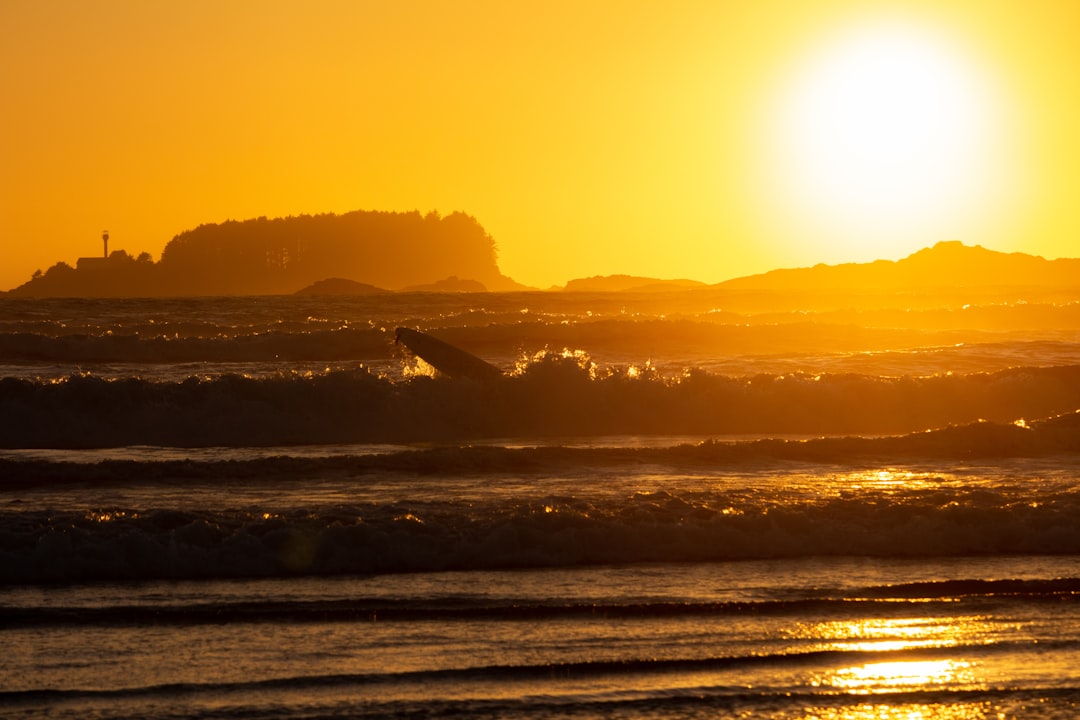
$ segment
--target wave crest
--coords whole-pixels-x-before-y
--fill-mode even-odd
[[[676,378],[628,368],[599,371],[586,354],[548,354],[525,365],[517,374],[488,383],[419,376],[397,382],[363,369],[294,373],[255,378],[232,375],[167,382],[136,378],[106,379],[89,374],[72,375],[57,381],[0,378],[0,446],[12,448],[81,448],[131,445],[202,446],[255,446],[336,443],[459,440],[505,437],[628,435],[712,435],[739,434],[872,435],[908,433],[985,421],[1002,424],[1069,413],[1080,407],[1080,366],[1029,368],[965,375],[887,378],[851,374],[732,377],[692,370]]]

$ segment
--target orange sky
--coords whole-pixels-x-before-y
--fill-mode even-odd
[[[513,3],[503,1],[219,0],[3,0],[0,17],[0,290],[22,284],[36,270],[101,252],[100,231],[111,231],[110,248],[158,255],[173,235],[207,221],[355,210],[462,210],[476,216],[497,241],[502,271],[521,282],[541,288],[583,276],[620,273],[717,281],[779,267],[900,257],[945,238],[1050,257],[1080,256],[1080,57],[1078,1],[887,2],[828,0]]]

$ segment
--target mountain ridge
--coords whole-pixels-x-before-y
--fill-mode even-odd
[[[498,269],[493,241],[473,217],[458,212],[444,218],[436,214],[355,212],[342,216],[306,216],[268,221],[263,218],[200,227],[176,237],[157,264],[145,252],[136,259],[121,251],[115,251],[107,258],[82,258],[75,269],[62,262],[19,287],[1,294],[30,297],[101,297],[221,294],[371,294],[385,292],[437,292],[542,291],[518,283]],[[951,239],[919,250],[901,259],[777,269],[711,284],[688,279],[666,279],[620,274],[573,279],[548,291],[657,293],[707,291],[811,293],[848,293],[1015,288],[1063,289],[1080,292],[1080,258],[1049,259],[1020,252],[1005,253]],[[273,238],[290,224],[343,222],[350,218],[426,228],[431,235],[447,224],[457,225],[459,237],[451,238],[459,248],[472,244],[475,257],[466,274],[445,276],[439,272],[458,270],[456,261],[430,264],[423,274],[384,278],[393,282],[374,283],[311,270],[304,274],[295,272],[296,258],[311,252],[304,241],[293,245]],[[210,250],[217,252],[209,235],[240,230],[257,231],[262,242],[269,235],[277,254],[255,246],[256,265],[265,265],[261,283],[238,283],[234,270],[242,264],[234,261],[214,282],[202,287],[191,278],[207,271],[199,265]],[[193,268],[186,273],[163,275],[163,270],[177,259],[190,237],[201,237],[205,249],[186,264]],[[325,257],[320,270],[343,269],[350,266]],[[354,267],[373,265],[371,254],[351,259]],[[406,253],[395,264],[408,271],[414,263]],[[392,259],[393,249],[381,260],[385,264]],[[402,242],[391,242],[388,247],[401,249]],[[179,284],[184,274],[189,284]],[[358,246],[370,250],[371,245],[362,243]]]
[[[951,240],[923,248],[900,260],[878,260],[861,263],[819,264],[807,267],[781,268],[758,274],[743,276],[708,285],[690,280],[669,280],[627,275],[592,276],[567,282],[562,291],[617,292],[652,292],[699,288],[714,290],[806,292],[849,292],[1021,287],[1080,288],[1080,259],[1066,258],[1052,260],[1020,252],[1006,253]]]
[[[948,288],[1001,287],[1080,287],[1080,259],[1064,259],[1048,260],[1042,257],[1019,252],[1007,253],[986,249],[979,245],[968,246],[959,241],[941,241],[933,246],[921,249],[900,260],[878,260],[866,263],[820,264],[810,267],[772,270],[764,273],[736,278],[716,284],[710,287],[734,290],[774,290],[797,291],[922,290]]]

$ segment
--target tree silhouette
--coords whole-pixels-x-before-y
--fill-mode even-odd
[[[16,290],[15,294],[72,296],[288,294],[328,278],[342,278],[391,290],[436,284],[452,276],[475,282],[490,290],[512,289],[518,286],[498,271],[495,242],[474,217],[458,211],[442,217],[439,213],[356,211],[340,215],[325,214],[269,219],[265,217],[203,225],[176,235],[165,247],[158,264],[145,251],[135,258],[123,250],[114,250],[105,260],[91,259],[77,270],[61,262]]]

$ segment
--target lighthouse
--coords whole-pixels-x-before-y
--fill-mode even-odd
[[[106,259],[108,258],[108,247],[109,233],[107,229],[102,232],[102,238],[104,246],[104,253],[103,257]]]

